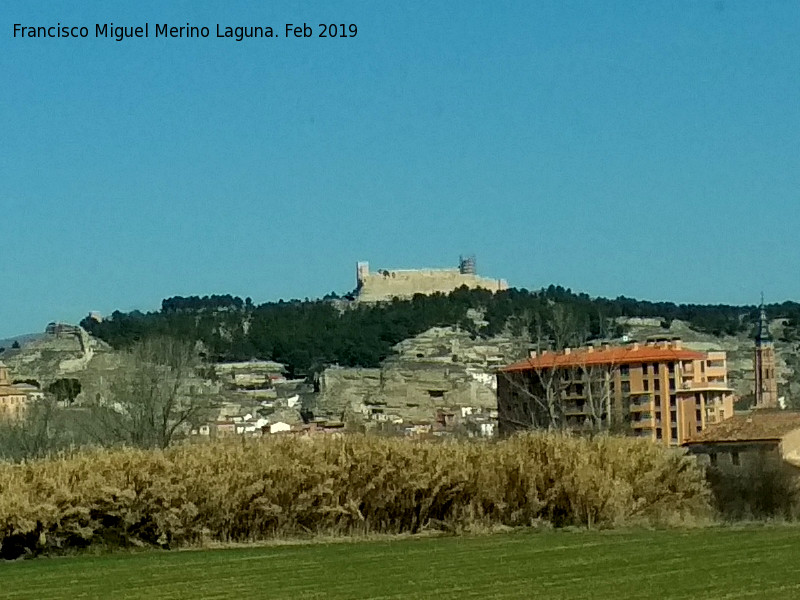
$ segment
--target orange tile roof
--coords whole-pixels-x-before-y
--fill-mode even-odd
[[[703,431],[686,441],[684,445],[733,442],[779,440],[788,433],[800,427],[800,412],[792,411],[764,410],[755,410],[747,414],[735,415],[721,422],[709,426]]]
[[[606,349],[594,349],[590,351],[585,348],[573,350],[566,354],[562,353],[548,352],[512,364],[501,368],[500,372],[513,372],[561,367],[590,366],[661,362],[672,362],[680,360],[701,360],[706,357],[705,353],[683,349],[647,346],[632,346],[610,347]]]

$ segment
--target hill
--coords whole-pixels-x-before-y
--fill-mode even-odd
[[[417,295],[410,299],[370,304],[344,300],[333,295],[320,300],[294,300],[257,304],[228,295],[165,298],[161,310],[148,313],[116,311],[103,321],[88,317],[81,322],[85,335],[37,335],[22,345],[22,350],[7,349],[0,357],[8,363],[16,378],[33,378],[46,383],[70,373],[81,373],[80,380],[101,380],[103,372],[115,367],[114,351],[128,348],[134,341],[154,335],[168,335],[195,343],[208,362],[273,361],[286,365],[287,378],[314,378],[331,365],[364,369],[381,369],[390,359],[400,366],[452,360],[453,368],[474,369],[474,360],[457,349],[472,345],[495,347],[494,359],[478,366],[490,374],[498,360],[507,362],[525,355],[528,348],[571,348],[597,339],[620,343],[652,337],[681,337],[689,347],[700,350],[718,349],[728,351],[730,381],[746,402],[752,387],[752,330],[757,314],[756,306],[695,305],[642,301],[629,298],[595,298],[556,286],[534,291],[512,289],[493,294],[485,290],[460,289],[448,294]],[[792,400],[800,396],[800,366],[797,357],[800,346],[800,304],[787,302],[766,306],[775,338],[781,384],[779,393]]]
[[[618,338],[624,335],[624,318],[657,318],[662,334],[676,320],[684,321],[695,331],[717,337],[738,335],[751,330],[757,314],[756,306],[693,305],[643,301],[622,297],[614,299],[594,298],[555,285],[538,291],[511,289],[495,293],[480,289],[461,288],[449,294],[416,295],[411,299],[372,304],[342,301],[336,298],[271,302],[256,306],[250,301],[227,295],[164,299],[161,310],[149,313],[114,313],[106,320],[85,319],[82,324],[88,331],[116,348],[128,346],[137,339],[156,334],[165,334],[202,343],[212,360],[272,360],[286,364],[299,374],[308,374],[327,364],[374,367],[393,352],[391,347],[432,327],[457,325],[476,336],[489,337],[505,332],[536,344],[554,347],[575,346],[590,340]],[[793,333],[800,318],[800,305],[793,303],[766,306],[769,317],[789,319]]]
[[[749,391],[751,335],[758,312],[757,306],[703,305],[643,301],[620,296],[614,299],[596,298],[553,285],[537,291],[511,288],[494,294],[485,290],[461,288],[449,294],[416,295],[411,299],[371,304],[348,301],[333,296],[320,300],[296,300],[257,304],[228,295],[168,298],[163,301],[161,310],[149,313],[115,313],[101,322],[87,318],[81,325],[114,348],[125,348],[137,339],[157,334],[167,334],[199,343],[210,361],[270,360],[286,364],[290,377],[309,377],[332,365],[375,369],[397,352],[398,344],[436,327],[456,327],[476,338],[488,340],[496,338],[511,339],[522,354],[529,347],[558,349],[597,340],[643,339],[649,336],[679,336],[698,349],[718,348],[730,352],[732,377],[742,395]],[[784,385],[781,394],[800,391],[795,375],[796,351],[800,343],[800,303],[788,302],[766,306],[767,315],[772,319]]]
[[[34,380],[43,388],[61,378],[76,378],[80,380],[85,392],[93,391],[102,379],[103,374],[113,370],[118,365],[114,350],[108,344],[76,326],[62,325],[58,330],[50,328],[44,333],[25,336],[19,348],[8,348],[0,355],[0,359],[8,366],[15,380]]]
[[[21,346],[29,343],[41,338],[44,334],[31,333],[29,334],[24,334],[4,339],[0,339],[0,348],[10,349],[15,343]]]

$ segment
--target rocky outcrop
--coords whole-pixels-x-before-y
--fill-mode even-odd
[[[443,415],[451,415],[456,421],[469,415],[493,413],[496,408],[496,384],[494,374],[495,368],[519,357],[526,345],[519,340],[501,337],[483,340],[455,327],[431,329],[395,346],[396,354],[384,362],[379,369],[329,367],[320,375],[318,408],[324,413],[338,418],[358,416],[369,421],[386,421],[398,423],[430,422],[443,419]]]
[[[78,379],[82,387],[81,398],[92,396],[104,386],[110,372],[118,366],[117,356],[106,343],[94,337],[78,326],[59,324],[50,324],[45,334],[22,344],[21,348],[4,351],[3,358],[17,379],[23,380],[30,379],[35,380],[44,388],[59,378],[66,377]]]

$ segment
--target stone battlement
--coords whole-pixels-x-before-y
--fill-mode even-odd
[[[463,286],[473,289],[481,288],[494,292],[508,289],[508,283],[503,279],[493,279],[481,277],[471,272],[466,272],[462,262],[462,267],[450,269],[423,269],[419,270],[397,269],[388,270],[382,269],[370,274],[368,262],[359,262],[357,269],[357,280],[358,300],[367,302],[388,301],[394,298],[407,299],[417,294],[449,293]]]

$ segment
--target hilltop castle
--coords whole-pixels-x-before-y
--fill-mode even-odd
[[[417,294],[449,293],[463,286],[473,289],[481,288],[494,292],[509,289],[506,280],[480,277],[476,273],[474,256],[460,257],[458,268],[446,269],[390,270],[381,269],[374,273],[370,272],[368,262],[357,262],[357,297],[359,301],[374,302],[389,301],[395,298],[408,299]]]

